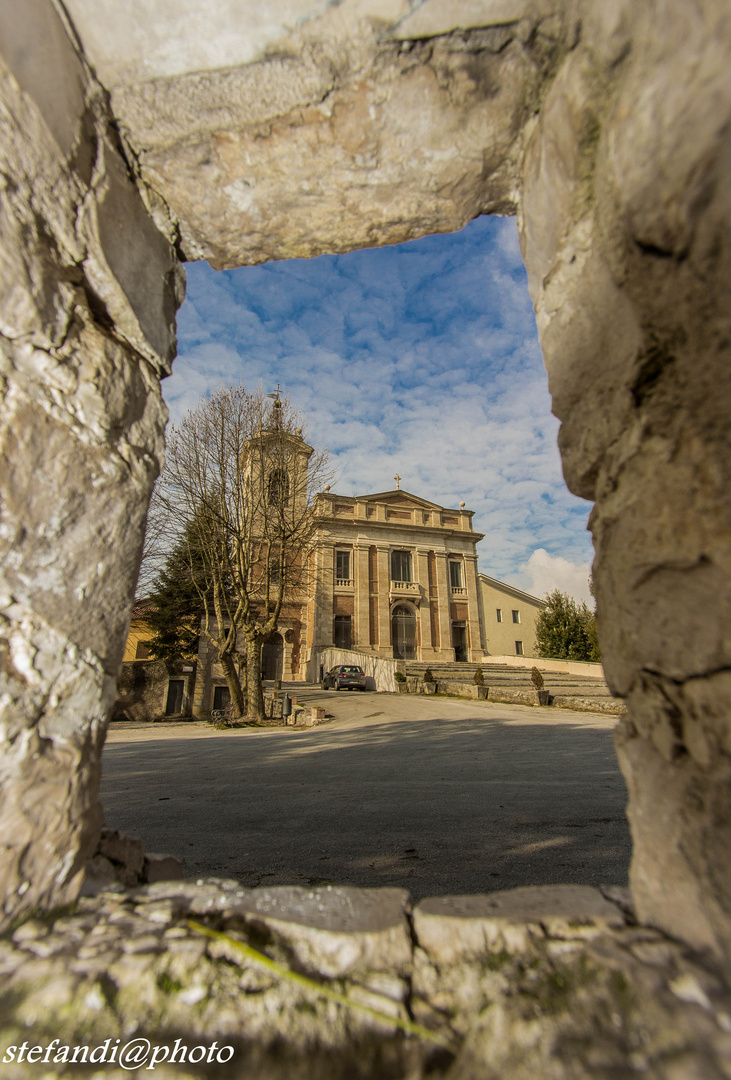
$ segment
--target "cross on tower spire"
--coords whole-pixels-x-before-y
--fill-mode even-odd
[[[402,479],[400,475],[397,474],[393,477],[396,482],[396,489],[400,491],[400,480]]]

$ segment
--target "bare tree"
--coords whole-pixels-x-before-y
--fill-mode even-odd
[[[191,575],[202,601],[204,629],[218,651],[236,716],[263,719],[264,707],[261,685],[261,648],[277,628],[284,607],[304,603],[314,532],[312,501],[329,477],[327,453],[313,450],[304,439],[302,421],[287,401],[271,401],[261,392],[249,393],[241,384],[218,389],[169,430],[165,465],[156,495],[166,517],[168,538],[189,547]],[[246,703],[240,677],[239,644],[245,643]]]

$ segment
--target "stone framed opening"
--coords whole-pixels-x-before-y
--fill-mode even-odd
[[[283,672],[284,654],[284,640],[281,633],[276,632],[262,645],[261,660],[261,679],[266,680],[281,680]]]
[[[416,609],[411,604],[402,602],[393,606],[391,613],[391,630],[393,653],[395,659],[405,660],[416,659],[418,652],[418,621]]]
[[[658,20],[653,5],[509,5],[507,21],[494,22],[487,6],[456,20],[448,5],[431,4],[356,24],[327,11],[276,33],[284,50],[221,57],[195,42],[193,70],[158,70],[109,19],[95,27],[83,0],[69,0],[64,9],[36,0],[5,27],[4,172],[12,180],[3,209],[3,448],[8,465],[3,481],[4,787],[13,793],[2,818],[4,921],[74,898],[100,829],[99,759],[129,618],[149,495],[161,459],[165,414],[158,387],[175,354],[174,313],[182,298],[181,258],[208,259],[218,267],[379,244],[458,227],[481,212],[517,213],[569,488],[591,501],[599,630],[609,684],[631,707],[616,736],[635,843],[631,885],[639,917],[727,959],[731,952],[728,795],[731,764],[726,699],[730,657],[729,364],[728,26],[721,4],[669,5]],[[32,792],[47,783],[50,796],[41,805]]]

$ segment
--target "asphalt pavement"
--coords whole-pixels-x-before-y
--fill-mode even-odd
[[[616,717],[526,707],[403,695],[297,691],[300,701],[325,705],[334,719],[316,728],[247,728],[219,731],[202,722],[112,725],[104,752],[102,790],[107,825],[142,839],[148,851],[166,851],[183,860],[187,877],[232,877],[249,886],[280,884],[318,885],[403,886],[415,896],[484,892],[536,883],[627,884],[631,840],[625,815],[626,791],[611,741]]]

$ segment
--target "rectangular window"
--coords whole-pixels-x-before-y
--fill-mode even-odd
[[[520,614],[519,610],[512,610],[512,622],[515,624],[520,624]]]
[[[150,652],[148,644],[146,642],[138,641],[136,646],[135,659],[140,660],[147,660],[150,656]]]
[[[460,562],[454,561],[450,561],[449,565],[450,577],[450,584],[452,588],[462,588],[462,566]]]
[[[496,608],[496,619],[497,623],[502,623],[502,609],[498,608],[497,610]]]
[[[411,553],[407,551],[393,551],[391,554],[391,578],[393,581],[406,582],[411,582]]]
[[[350,568],[350,551],[336,551],[336,582],[349,581],[351,577]]]
[[[351,625],[351,616],[335,616],[333,627],[333,643],[336,648],[350,649],[352,644]]]
[[[175,715],[181,713],[183,708],[184,684],[184,680],[170,680],[168,690],[165,712],[166,715]]]
[[[517,656],[524,656],[523,649],[523,642],[519,640],[515,640],[515,650]]]

